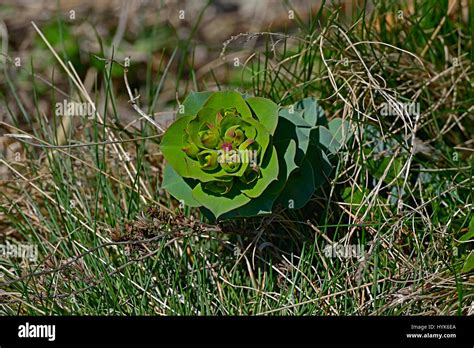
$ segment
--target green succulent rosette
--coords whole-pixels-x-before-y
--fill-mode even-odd
[[[164,134],[161,143],[161,150],[168,163],[164,170],[162,186],[173,196],[188,206],[200,207],[207,216],[223,219],[252,216],[269,213],[277,203],[296,209],[301,207],[310,199],[316,188],[326,182],[333,168],[329,157],[340,148],[342,140],[337,141],[336,133],[341,130],[329,126],[321,109],[313,99],[307,99],[288,108],[280,108],[273,101],[258,97],[246,97],[235,91],[217,92],[193,92],[185,100],[175,121]]]

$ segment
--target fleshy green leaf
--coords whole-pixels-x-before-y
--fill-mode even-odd
[[[171,164],[180,176],[188,176],[188,167],[184,159],[188,156],[184,153],[183,148],[186,144],[186,135],[185,131],[192,118],[188,116],[177,119],[174,123],[172,123],[163,136],[160,145],[161,151],[170,164]]]
[[[323,146],[330,152],[333,154],[337,153],[337,152],[341,147],[342,146],[328,129],[324,127],[320,126],[318,128],[319,132],[318,137],[319,143]]]
[[[216,218],[225,213],[232,210],[244,205],[250,202],[250,198],[240,193],[239,189],[234,185],[230,192],[223,196],[204,191],[201,182],[192,190],[194,199],[198,201],[202,206],[204,206],[213,213]]]
[[[277,201],[285,207],[295,209],[300,209],[308,202],[315,190],[314,173],[312,166],[309,160],[305,159],[298,171],[295,171],[290,177],[283,191]]]
[[[204,107],[212,108],[217,110],[231,108],[236,108],[243,118],[251,118],[252,116],[251,112],[247,104],[243,98],[238,92],[230,91],[220,91],[212,94],[207,100],[204,105]]]
[[[260,123],[272,134],[275,132],[278,122],[278,113],[279,109],[278,105],[271,101],[271,100],[259,97],[251,97],[246,100],[250,107],[254,112],[257,116]]]
[[[274,136],[275,143],[288,141],[288,139],[293,139],[297,141],[298,148],[295,159],[296,164],[300,165],[302,162],[309,146],[311,133],[314,128],[309,125],[302,117],[302,111],[294,111],[292,114],[287,108],[280,110],[280,117],[277,129]]]
[[[286,171],[287,177],[285,178],[285,182],[289,176],[294,170],[298,168],[298,167],[295,162],[297,147],[295,140],[291,139],[290,139],[287,145],[283,156],[286,167]]]
[[[182,104],[183,108],[183,113],[179,113],[178,109],[177,118],[188,116],[195,116],[213,92],[191,92],[186,98]]]
[[[261,149],[261,154],[262,156],[259,164],[260,166],[262,162],[267,149],[269,147],[270,141],[270,134],[266,129],[266,128],[259,124],[257,121],[252,119],[249,119],[245,121],[249,123],[256,129],[257,133],[256,138],[255,137],[256,142],[260,145]]]
[[[178,200],[182,200],[187,205],[192,207],[196,207],[200,206],[199,202],[193,198],[192,192],[192,188],[188,182],[175,171],[170,164],[166,165],[164,170],[163,177],[162,187],[171,195]],[[196,182],[193,183],[196,185]]]
[[[333,166],[327,156],[318,145],[311,144],[308,150],[306,158],[310,161],[313,168],[314,179],[315,189],[327,183],[333,170]]]
[[[243,206],[223,214],[220,216],[221,220],[225,220],[238,217],[242,218],[246,217],[250,217],[267,214],[271,213],[272,211],[274,201],[277,195],[272,199],[266,191],[265,191],[264,195],[261,196],[252,200]],[[272,182],[271,186],[277,183],[276,182]],[[268,188],[271,190],[271,187]]]
[[[301,101],[294,104],[294,109],[303,111],[302,117],[310,126],[323,125],[325,126],[328,123],[325,117],[324,110],[322,109],[314,98],[306,98]]]
[[[242,192],[249,197],[255,198],[261,195],[271,182],[277,179],[279,167],[278,162],[278,158],[277,153],[274,147],[272,147],[272,152],[268,151],[260,168],[261,173],[261,177],[255,181],[254,185],[250,188],[242,189]]]
[[[227,180],[209,182],[203,184],[204,189],[213,193],[215,193],[221,196],[227,194],[232,189],[234,180],[230,177],[225,179]]]
[[[279,171],[277,180],[273,181],[263,193],[258,197],[254,198],[247,204],[241,207],[222,215],[221,219],[228,219],[236,217],[248,217],[267,214],[271,213],[275,201],[283,189],[289,176],[293,170],[297,168],[294,162],[294,157],[296,153],[296,142],[291,139],[285,143],[278,143],[282,147],[278,148],[275,144],[279,160]]]

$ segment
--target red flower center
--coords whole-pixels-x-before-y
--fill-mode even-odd
[[[222,149],[225,151],[230,151],[234,148],[233,147],[232,143],[226,142],[225,141],[222,145]]]

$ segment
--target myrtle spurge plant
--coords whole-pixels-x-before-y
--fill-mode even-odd
[[[280,108],[271,100],[258,97],[247,97],[233,91],[191,93],[180,108],[177,119],[168,129],[162,138],[161,149],[168,163],[164,170],[163,186],[170,194],[188,206],[200,207],[207,216],[223,219],[237,217],[247,217],[270,213],[277,203],[284,207],[297,209],[305,205],[315,190],[327,180],[333,168],[328,156],[339,150],[342,141],[348,137],[348,127],[339,120],[333,120],[327,128],[323,127],[327,123],[322,110],[312,98],[286,108]]]

